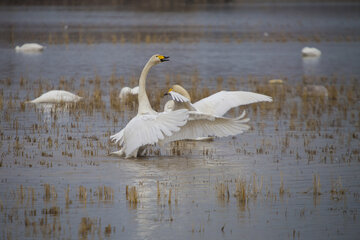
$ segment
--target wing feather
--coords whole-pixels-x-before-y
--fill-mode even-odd
[[[189,99],[182,95],[176,92],[172,91],[171,90],[168,94],[170,95],[173,100],[175,104],[173,108],[173,110],[182,109],[187,109],[190,111],[195,111],[197,110],[190,101]]]
[[[191,111],[189,114],[189,119],[186,125],[182,126],[180,131],[174,133],[170,136],[165,138],[162,142],[168,142],[187,139],[194,139],[200,137],[216,136],[217,137],[224,137],[232,135],[237,135],[242,133],[250,128],[246,123],[250,120],[248,118],[244,118],[244,115],[239,116],[241,117],[235,118],[215,117],[208,114],[200,113]]]
[[[168,92],[168,93],[174,101],[181,102],[190,102],[190,100],[184,96],[174,91],[172,91]]]
[[[221,91],[210,96],[200,100],[192,104],[197,110],[208,114],[212,114],[218,116],[223,116],[226,112],[230,110],[231,108],[258,102],[272,102],[272,98],[268,96],[256,93],[243,91]]]
[[[151,114],[138,115],[131,119],[124,129],[110,137],[111,140],[119,143],[123,151],[127,157],[136,155],[138,148],[145,145],[157,143],[158,141],[170,136],[175,132],[179,131],[181,126],[185,125],[188,119],[189,114],[187,109],[182,109],[176,111]]]

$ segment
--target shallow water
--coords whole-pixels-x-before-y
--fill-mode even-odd
[[[189,12],[141,12],[129,10],[41,7],[1,7],[0,70],[0,150],[0,233],[1,239],[77,238],[88,239],[97,238],[166,239],[170,238],[181,239],[263,239],[353,239],[359,234],[358,213],[360,205],[359,156],[360,113],[359,97],[360,58],[358,5],[252,5],[244,7],[205,7]],[[122,86],[135,86],[143,65],[156,52],[171,56],[171,61],[155,67],[150,72],[147,85],[153,106],[159,111],[167,99],[162,96],[173,83],[180,83],[190,90],[193,98],[198,99],[221,89],[254,91],[272,96],[275,102],[256,104],[231,111],[228,116],[235,116],[244,108],[251,119],[252,129],[242,135],[205,142],[184,141],[161,147],[149,147],[146,156],[138,159],[125,159],[107,156],[118,148],[109,141],[109,136],[120,130],[136,113],[132,104],[120,105],[117,95]],[[50,89],[65,89],[84,97],[86,101],[73,105],[32,105],[23,103]],[[37,54],[16,53],[13,47],[24,42],[37,42],[46,45],[46,50]],[[314,46],[322,51],[321,57],[316,59],[300,57],[303,46]],[[328,96],[305,92],[302,87],[315,84],[326,87]],[[138,203],[132,203],[126,195],[126,187],[137,187]],[[236,188],[240,183],[247,196],[243,200]],[[284,84],[269,84],[268,80],[282,78]]]

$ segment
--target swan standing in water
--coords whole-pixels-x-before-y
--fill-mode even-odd
[[[31,101],[28,102],[32,103],[64,103],[77,102],[81,100],[82,98],[70,92],[62,90],[52,90],[43,94],[37,98]]]
[[[19,52],[39,52],[44,50],[44,46],[41,45],[36,43],[26,43],[25,45],[24,43],[21,47],[17,46],[15,48],[16,51]]]
[[[133,157],[137,157],[139,148],[149,144],[154,144],[180,130],[180,127],[185,125],[189,116],[188,111],[185,109],[169,112],[165,112],[159,113],[153,110],[150,104],[145,88],[147,75],[150,69],[154,66],[162,62],[169,61],[168,57],[156,54],[151,57],[143,69],[139,79],[138,110],[138,114],[133,118],[130,121],[121,131],[116,134],[111,136],[111,140],[119,142],[121,149],[118,151],[111,154],[127,157],[125,158]]]
[[[121,148],[118,152],[113,152],[114,155],[129,157],[136,157],[138,153],[139,148],[149,144],[159,143],[161,145],[172,141],[212,136],[222,137],[240,134],[249,129],[249,127],[246,123],[250,119],[244,118],[244,114],[237,118],[225,118],[186,109],[181,109],[159,113],[155,112],[151,107],[145,89],[146,76],[151,67],[163,61],[169,60],[165,57],[160,55],[153,55],[145,66],[141,74],[139,82],[139,92],[138,97],[139,107],[137,116],[132,119],[126,126],[126,127],[116,134],[110,137],[112,141],[118,142]]]

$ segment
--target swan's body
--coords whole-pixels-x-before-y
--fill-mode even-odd
[[[82,97],[80,97],[70,92],[62,90],[52,90],[43,94],[37,98],[29,102],[34,103],[60,103],[64,102],[65,103],[76,102],[82,99]]]
[[[316,97],[323,97],[327,98],[328,96],[328,92],[327,88],[321,85],[307,85],[303,87],[303,96]]]
[[[44,50],[44,46],[41,45],[36,43],[25,43],[27,44],[23,44],[20,48],[20,46],[16,46],[15,49],[18,52],[39,52]]]
[[[178,132],[167,139],[172,141],[184,139],[201,140],[204,137],[213,136],[222,137],[241,134],[250,127],[246,124],[250,119],[245,118],[245,110],[238,118],[227,118],[222,116],[232,108],[253,103],[266,101],[268,102],[272,102],[272,98],[268,96],[251,92],[237,91],[221,91],[192,104],[190,95],[181,85],[173,85],[168,92],[172,99],[165,104],[164,111],[173,111],[179,109],[188,109],[190,115],[188,123]]]
[[[302,56],[305,57],[319,57],[321,55],[321,51],[315,48],[305,47],[302,50]]]
[[[153,55],[149,60],[142,71],[139,81],[139,89],[138,100],[139,104],[138,109],[138,114],[118,133],[110,137],[113,141],[119,142],[121,148],[118,152],[114,152],[111,154],[127,157],[125,158],[133,157],[137,157],[138,151],[140,147],[150,144],[154,144],[170,136],[175,132],[179,131],[181,126],[185,125],[189,116],[188,111],[184,109],[176,111],[168,112],[158,113],[152,109],[145,88],[147,75],[151,67],[161,62],[169,60],[168,58],[160,55]]]
[[[223,103],[231,96],[224,95],[220,92],[209,97],[192,104],[190,95],[181,85],[173,85],[167,94],[168,94],[174,99],[167,102],[164,107],[164,111],[173,111],[179,109],[185,109],[189,110],[189,120],[186,125],[182,127],[180,131],[176,133],[166,140],[171,141],[186,139],[197,140],[208,140],[208,136],[221,137],[232,136],[240,134],[249,129],[250,128],[246,123],[250,120],[245,117],[245,111],[238,118],[228,118],[222,116],[235,104]],[[261,94],[255,94],[256,97],[253,96],[252,103],[254,99],[270,100],[269,97],[263,95],[257,96]],[[247,100],[248,103],[251,100]]]
[[[244,105],[260,102],[272,102],[272,98],[268,96],[256,93],[243,91],[221,91],[200,100],[192,104],[188,92],[184,88],[179,85],[173,85],[168,92],[174,102],[172,103],[170,102],[166,103],[165,107],[166,111],[177,110],[175,109],[185,108],[189,110],[207,114],[214,116],[222,116],[232,108]]]
[[[250,119],[244,118],[244,114],[238,118],[233,119],[215,116],[204,113],[186,109],[174,109],[171,111],[165,111],[161,113],[157,113],[151,107],[145,89],[146,76],[151,67],[161,62],[164,57],[160,55],[153,55],[145,66],[141,74],[139,82],[139,86],[138,103],[139,101],[138,113],[121,131],[116,134],[109,137],[121,146],[120,150],[111,154],[128,157],[136,157],[138,152],[139,148],[149,144],[159,143],[161,144],[176,140],[191,139],[199,137],[205,137],[212,136],[223,137],[231,135],[236,135],[242,133],[250,127],[245,124]]]
[[[122,102],[127,102],[131,100],[132,99],[137,98],[139,91],[139,86],[137,86],[133,88],[127,87],[123,87],[120,92],[119,97]]]

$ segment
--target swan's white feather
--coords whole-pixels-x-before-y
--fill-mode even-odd
[[[304,47],[302,50],[302,56],[307,57],[319,57],[321,55],[321,51],[319,49],[315,48],[308,47]]]
[[[16,46],[15,49],[16,51],[23,52],[31,52],[42,51],[44,50],[44,46],[41,45],[36,43],[27,43],[20,46]]]
[[[190,104],[190,100],[184,96],[174,91],[172,91],[168,92],[168,93],[174,101],[181,102],[189,102]]]
[[[244,114],[237,118],[233,118],[217,117],[210,114],[207,114],[191,111],[189,113],[189,119],[187,123],[182,127],[180,131],[176,132],[172,135],[164,139],[162,142],[163,143],[179,140],[190,139],[195,139],[201,137],[207,137],[212,136],[219,137],[223,137],[240,134],[249,129],[249,125],[245,124],[250,120],[248,118],[244,118]]]
[[[222,116],[228,111],[232,108],[240,106],[254,103],[259,102],[272,102],[272,98],[268,96],[256,93],[243,91],[220,91],[208,97],[202,99],[192,104],[197,110],[204,113],[211,114],[217,116]]]
[[[72,102],[76,102],[82,99],[82,97],[80,97],[70,92],[62,90],[52,90],[43,94],[37,98],[29,102],[34,103],[60,103],[62,102],[67,103]]]
[[[141,114],[134,117],[126,126],[126,127],[117,134],[111,136],[111,140],[118,142],[122,148],[124,154],[128,157],[132,156],[136,157],[139,147],[149,144],[153,144],[170,136],[175,132],[179,131],[181,127],[185,125],[189,117],[189,112],[185,109],[169,112],[165,112],[153,114]]]
[[[139,86],[137,86],[133,88],[127,87],[123,87],[120,92],[119,97],[122,101],[126,101],[130,98],[134,96],[134,97],[138,95],[139,91]]]

